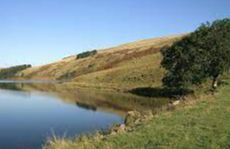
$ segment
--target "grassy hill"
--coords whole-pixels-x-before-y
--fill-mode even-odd
[[[144,86],[159,85],[163,70],[159,66],[161,59],[159,51],[162,47],[169,46],[176,41],[180,40],[184,35],[178,35],[176,36],[172,36],[150,39],[139,41],[121,45],[116,47],[105,49],[97,50],[97,54],[93,55],[83,58],[78,59],[74,56],[67,57],[57,62],[42,66],[37,67],[33,67],[22,72],[23,76],[23,79],[36,79],[57,80],[61,80],[70,81],[74,84],[77,84],[83,86],[95,86],[99,87],[122,88],[127,88],[139,86]]]

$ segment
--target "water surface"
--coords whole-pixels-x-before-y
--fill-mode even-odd
[[[167,102],[163,100],[154,100],[128,94],[113,92],[93,90],[94,89],[85,89],[69,87],[53,82],[23,81],[18,82],[12,81],[0,81],[0,149],[36,149],[41,148],[42,144],[44,144],[46,140],[54,135],[61,137],[72,137],[84,133],[90,133],[99,130],[105,130],[115,123],[123,123],[126,112],[132,110],[140,110],[152,109],[161,106]]]
[[[83,133],[90,132],[101,129],[106,129],[114,123],[122,123],[124,118],[114,113],[107,112],[101,111],[97,111],[90,109],[80,107],[76,104],[70,103],[65,102],[60,98],[54,94],[38,92],[23,91],[17,90],[13,88],[12,84],[7,87],[11,86],[14,90],[0,90],[0,149],[32,149],[41,148],[41,144],[43,144],[46,138],[50,137],[54,134],[58,136],[73,136],[77,134]]]

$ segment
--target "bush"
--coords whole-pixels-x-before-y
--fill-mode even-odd
[[[97,55],[97,50],[92,50],[94,51],[88,51],[81,53],[77,55],[77,59],[84,58],[95,55],[96,53]]]
[[[5,79],[15,77],[17,73],[28,68],[33,67],[30,65],[18,65],[20,66],[15,66],[3,69],[0,70],[0,79]]]

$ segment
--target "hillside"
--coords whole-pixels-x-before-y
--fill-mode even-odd
[[[104,86],[108,86],[116,88],[117,86],[122,87],[130,87],[152,85],[159,85],[163,70],[159,68],[159,64],[161,60],[161,57],[159,53],[160,49],[166,46],[169,46],[176,41],[182,38],[185,35],[179,35],[175,36],[171,36],[144,40],[121,45],[116,47],[105,49],[99,49],[96,55],[87,57],[86,58],[76,59],[76,56],[70,56],[63,59],[57,62],[42,66],[37,67],[33,67],[24,71],[19,74],[24,77],[20,79],[59,80],[70,81],[73,83],[84,86]]]

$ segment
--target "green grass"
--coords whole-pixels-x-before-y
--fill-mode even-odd
[[[151,120],[140,125],[136,127],[134,131],[130,132],[121,133],[116,135],[111,135],[102,140],[97,134],[93,137],[84,137],[80,139],[73,140],[67,139],[56,139],[50,142],[50,144],[46,149],[73,149],[80,148],[92,149],[96,148],[101,149],[135,149],[133,148],[140,149],[153,149],[151,148],[168,149],[170,148],[175,149],[192,149],[197,148],[204,149],[202,148],[213,149],[224,149],[230,148],[230,84],[222,86],[218,92],[213,95],[204,95],[200,97],[200,99],[188,101],[183,104],[179,105],[174,111],[163,112],[157,115]]]

